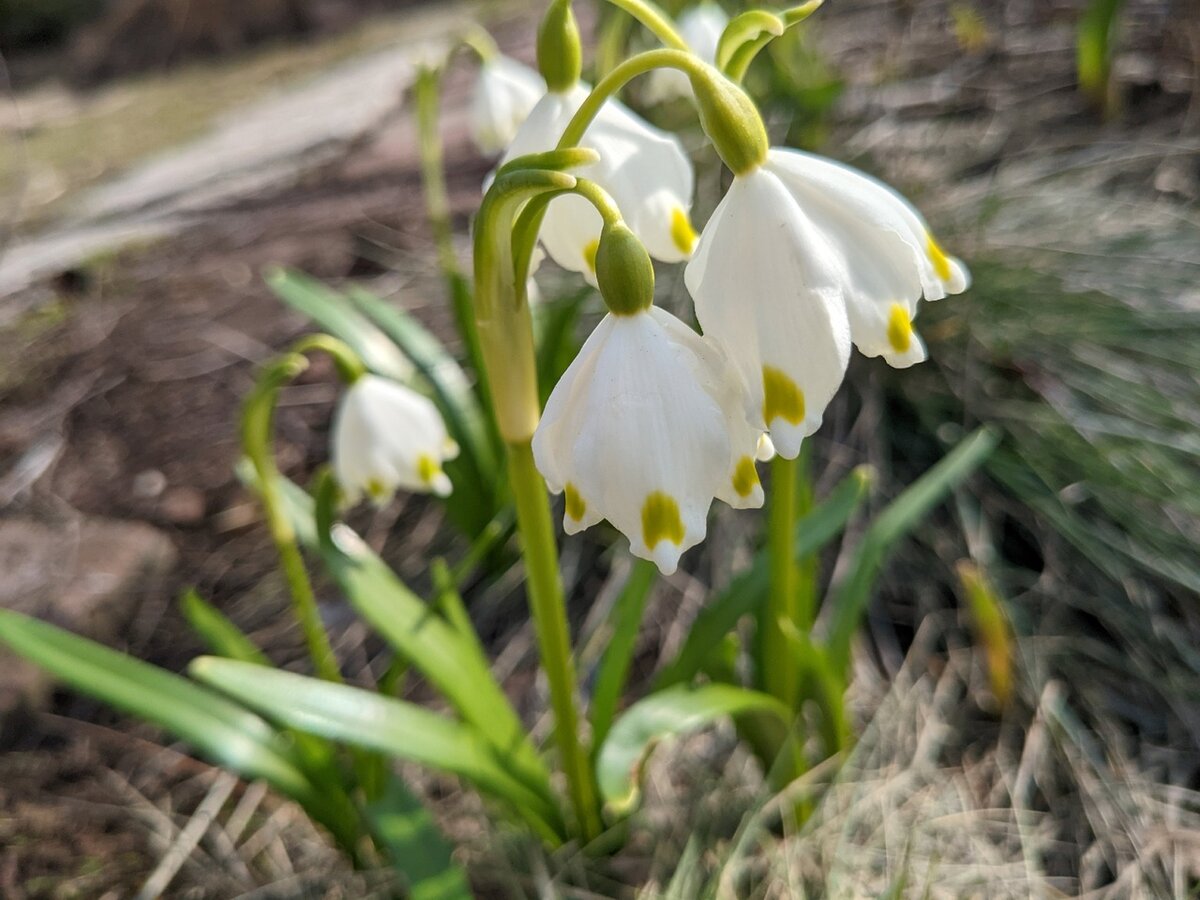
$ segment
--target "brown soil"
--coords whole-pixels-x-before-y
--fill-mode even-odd
[[[387,296],[399,295],[439,336],[452,341],[452,330],[432,257],[409,117],[402,116],[338,163],[284,190],[207,212],[180,236],[102,260],[58,278],[50,306],[64,321],[49,328],[31,321],[14,358],[6,359],[0,426],[0,457],[5,471],[41,435],[60,433],[64,441],[55,465],[21,504],[30,512],[69,506],[87,515],[146,520],[170,533],[181,559],[161,600],[145,608],[128,636],[127,650],[176,670],[202,650],[173,609],[179,590],[193,584],[284,661],[298,649],[294,636],[283,625],[281,592],[271,589],[275,558],[252,499],[236,478],[238,412],[258,365],[310,327],[271,294],[259,275],[266,266],[287,265],[334,283],[349,276]],[[156,863],[163,849],[152,845],[154,829],[130,814],[112,767],[143,764],[158,748],[124,733],[129,724],[83,700],[62,698],[98,726],[73,726],[51,715],[6,738],[0,794],[0,895],[7,897],[100,896],[102,886],[136,885]],[[325,431],[336,389],[327,363],[321,359],[285,394],[278,427],[280,465],[301,480],[327,456]],[[463,229],[489,163],[471,152],[460,122],[449,116],[447,139],[452,205]],[[424,519],[434,509],[417,501],[379,517],[365,512],[364,531],[381,541],[398,515]],[[461,107],[468,83],[465,71],[447,78],[447,107]],[[161,777],[145,790],[158,801],[175,796],[175,782]],[[75,894],[59,893],[81,865],[94,867]],[[183,757],[191,779],[209,768]],[[228,896],[212,884],[191,896]],[[182,794],[177,801],[188,809],[199,799]],[[201,881],[180,876],[195,891]]]

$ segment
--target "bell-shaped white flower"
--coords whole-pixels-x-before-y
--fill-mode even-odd
[[[892,366],[905,367],[926,359],[924,346],[911,324],[921,297],[931,301],[964,291],[969,285],[969,273],[960,261],[946,255],[932,235],[924,220],[908,201],[890,187],[860,171],[825,158],[795,150],[772,149],[766,167],[781,179],[797,202],[844,263],[846,273],[845,300],[853,343],[866,356],[882,356]]]
[[[694,187],[694,170],[677,137],[645,122],[620,103],[610,100],[604,105],[579,144],[597,151],[599,161],[572,170],[572,174],[595,181],[613,198],[625,220],[653,257],[666,262],[678,262],[689,258],[696,240],[689,217]],[[594,282],[596,250],[602,225],[601,215],[584,199],[571,193],[550,201],[539,238],[552,260],[567,269],[581,273]],[[575,111],[588,95],[588,88],[578,83],[566,92],[548,92],[535,106],[506,153],[502,162],[527,154],[553,150]]]
[[[714,496],[736,507],[760,507],[764,497],[754,463],[761,431],[749,422],[744,405],[744,387],[718,349],[667,312],[653,307],[628,315],[609,314],[595,330],[553,391],[532,442],[535,461],[552,491],[565,493],[564,530],[573,534],[606,518],[629,538],[633,554],[655,562],[665,575],[675,571],[681,554],[705,538],[707,512]]]
[[[448,434],[440,413],[429,399],[398,383],[375,375],[367,374],[360,377],[347,389],[335,414],[332,433],[332,464],[335,477],[348,503],[357,503],[365,494],[378,504],[389,500],[397,488],[446,496],[452,491],[451,482],[442,469],[442,462],[457,456],[458,447]]]
[[[471,100],[469,114],[469,128],[472,139],[481,152],[488,155],[498,154],[510,144],[533,108],[546,92],[545,82],[537,72],[510,58],[497,54],[487,59],[481,64]]]
[[[777,176],[765,166],[736,177],[704,229],[684,276],[705,335],[719,343],[748,386],[751,407],[782,457],[795,458],[803,438],[819,428],[825,408],[843,380],[850,349],[850,333],[842,291],[848,277],[843,260]]]
[[[729,21],[729,17],[722,8],[710,0],[704,0],[697,5],[689,8],[679,16],[677,24],[679,33],[693,53],[706,63],[714,64],[720,38]],[[654,69],[647,77],[644,95],[647,102],[659,103],[678,98],[692,96],[691,85],[686,75],[681,71],[671,68]]]

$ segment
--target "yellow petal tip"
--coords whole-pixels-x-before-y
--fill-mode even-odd
[[[805,418],[805,401],[803,392],[795,382],[786,373],[774,367],[764,365],[762,370],[764,398],[763,403],[763,415],[768,427],[773,420],[780,418],[792,425],[799,425]]]
[[[644,503],[641,514],[644,544],[651,550],[661,541],[666,540],[678,546],[684,541],[684,530],[677,502],[669,495],[660,491],[649,493]]]
[[[902,304],[893,303],[890,308],[887,327],[887,338],[890,345],[897,353],[907,353],[912,344],[913,329],[908,311]]]
[[[739,497],[748,497],[760,483],[753,458],[747,455],[740,458],[735,468],[732,478],[732,486]]]
[[[952,275],[951,265],[948,257],[931,233],[927,233],[927,254],[938,278],[944,282],[949,281]]]
[[[565,511],[567,516],[572,520],[576,522],[581,521],[586,513],[587,506],[586,502],[574,484],[567,482],[564,489],[565,499]]]
[[[687,212],[681,207],[676,206],[672,211],[670,232],[672,240],[681,253],[687,256],[691,255],[697,239],[697,234],[689,219]]]

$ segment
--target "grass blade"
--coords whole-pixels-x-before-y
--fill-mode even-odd
[[[461,777],[527,819],[545,837],[555,837],[557,810],[547,797],[536,794],[511,772],[511,760],[496,750],[475,727],[452,720],[417,705],[349,686],[218,657],[199,657],[188,668],[193,677],[216,688],[284,726],[411,761]]]
[[[470,900],[473,896],[464,870],[453,861],[452,848],[438,829],[431,814],[398,778],[391,777],[381,797],[366,807],[366,814],[378,842],[385,848],[392,866],[402,872],[407,878],[407,896],[412,900]]]
[[[997,433],[989,428],[979,428],[905,490],[875,519],[865,533],[851,563],[848,578],[834,591],[831,603],[832,618],[827,645],[834,671],[845,672],[848,662],[851,642],[870,601],[871,591],[880,570],[894,544],[910,530],[959,483],[978,468],[997,446]]]
[[[593,734],[593,746],[598,748],[602,744],[611,726],[621,695],[624,690],[647,598],[657,578],[657,569],[653,563],[643,560],[636,560],[615,603],[611,618],[611,635],[599,664],[589,711]]]
[[[259,648],[227,617],[206,601],[192,588],[184,592],[180,602],[183,613],[192,629],[214,654],[229,658],[261,665],[270,665],[269,661]]]
[[[736,577],[698,616],[678,654],[658,675],[655,681],[655,690],[688,681],[701,670],[710,656],[741,618],[759,608],[765,599],[768,582],[767,559],[759,552],[750,568]],[[797,522],[794,550],[796,559],[802,559],[816,552],[826,543],[839,534],[866,494],[870,481],[870,469],[860,466],[834,488],[829,497]]]

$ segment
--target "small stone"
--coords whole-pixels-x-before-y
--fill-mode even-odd
[[[167,489],[163,494],[158,505],[158,515],[165,521],[178,525],[194,525],[203,521],[206,513],[206,499],[202,491],[192,487],[180,486]]]

